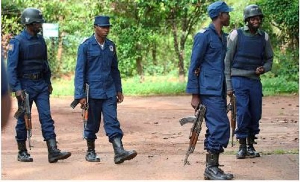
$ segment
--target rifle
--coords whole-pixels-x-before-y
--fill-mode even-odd
[[[236,126],[236,96],[233,94],[234,95],[230,96],[230,101],[228,105],[227,106],[227,114],[230,110],[231,112],[231,117],[230,121],[231,129],[231,143],[233,148],[233,140],[235,132]]]
[[[24,98],[19,106],[17,111],[14,116],[17,120],[22,114],[24,114],[25,126],[26,126],[28,142],[30,150],[31,150],[31,147],[34,147],[31,144],[32,129],[31,112],[29,100],[29,94],[24,91],[26,90],[22,90],[22,96],[20,96]]]
[[[89,101],[89,85],[87,84],[85,85],[86,99],[86,104],[81,107],[82,111],[81,114],[83,122],[83,126],[85,130],[88,119],[88,115]],[[79,101],[79,99],[74,99],[70,105],[70,107],[74,108],[73,109],[78,105]]]
[[[192,122],[193,120],[193,125],[191,129],[189,138],[190,140],[189,145],[184,161],[184,165],[189,164],[188,159],[189,155],[194,152],[195,147],[198,140],[198,138],[202,128],[202,124],[204,116],[206,111],[206,107],[203,105],[199,103],[199,104],[196,110],[195,117],[189,117],[183,118],[179,120],[180,124],[183,125],[189,122]]]

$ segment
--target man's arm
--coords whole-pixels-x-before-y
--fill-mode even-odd
[[[266,45],[264,55],[265,62],[263,66],[264,70],[264,72],[268,72],[269,71],[272,69],[273,57],[273,51],[269,37],[269,36],[265,31],[265,35]]]
[[[225,66],[225,70],[224,71],[226,79],[227,91],[231,91],[233,90],[231,82],[231,69],[234,56],[236,50],[238,33],[237,30],[233,30],[229,35],[227,39],[227,49],[226,56],[224,62]]]
[[[199,70],[201,63],[204,59],[207,47],[207,39],[204,32],[208,30],[204,30],[201,32],[197,33],[194,39],[194,42],[192,52],[190,65],[188,75],[188,81],[186,91],[188,93],[195,94],[199,94]]]
[[[79,99],[84,98],[86,97],[85,90],[85,80],[86,74],[85,76],[86,70],[85,72],[86,68],[87,70],[86,65],[87,60],[85,48],[84,44],[81,44],[78,49],[77,57],[77,61],[75,71],[74,83],[75,87],[75,91],[74,95],[75,99]]]
[[[15,92],[21,90],[22,90],[21,84],[18,78],[18,72],[19,54],[19,46],[20,44],[18,40],[13,38],[10,42],[9,45],[8,55],[7,64],[7,71],[9,80],[9,84],[12,91]]]
[[[121,79],[120,72],[118,68],[118,60],[116,51],[116,47],[117,46],[113,45],[114,56],[113,57],[111,69],[112,78],[113,78],[117,93],[122,93],[122,88]]]

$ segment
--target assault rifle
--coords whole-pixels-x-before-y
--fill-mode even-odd
[[[236,96],[233,94],[234,95],[230,96],[230,101],[228,105],[227,106],[227,114],[230,110],[231,112],[231,117],[230,121],[231,129],[231,144],[232,144],[231,146],[233,147],[233,140],[235,132],[236,126]]]
[[[89,85],[87,84],[85,85],[86,99],[86,104],[81,107],[82,111],[81,114],[83,122],[83,126],[85,130],[85,128],[88,120],[88,116],[89,100]],[[73,109],[78,105],[79,101],[79,99],[74,99],[70,105],[70,107],[74,108]]]
[[[189,122],[193,122],[193,125],[191,129],[189,138],[190,140],[189,145],[184,161],[184,165],[189,164],[188,159],[189,155],[194,152],[195,147],[197,143],[200,132],[201,132],[202,126],[201,126],[203,121],[206,110],[206,107],[203,105],[199,103],[198,107],[196,109],[195,117],[186,117],[179,120],[181,126]]]
[[[15,114],[14,116],[17,120],[22,114],[24,114],[25,126],[26,126],[28,142],[30,150],[32,149],[30,148],[34,146],[31,146],[32,127],[31,114],[31,112],[29,100],[29,94],[24,91],[26,90],[22,90],[21,97],[25,99],[23,100],[22,100],[20,105],[19,105],[18,109]]]

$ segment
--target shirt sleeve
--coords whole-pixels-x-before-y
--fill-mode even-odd
[[[266,44],[264,56],[265,62],[263,66],[265,70],[265,72],[267,72],[271,70],[273,61],[273,51],[269,37],[269,36],[265,31],[265,36]]]
[[[189,69],[188,74],[188,80],[187,85],[186,92],[192,94],[198,94],[200,93],[199,86],[199,75],[195,74],[195,71],[200,68],[201,63],[203,62],[204,58],[207,48],[208,43],[205,32],[201,33],[197,33],[194,39],[194,42],[192,50],[191,60]]]
[[[12,91],[15,92],[22,89],[20,81],[18,78],[18,71],[19,53],[19,46],[20,44],[18,40],[14,38],[10,40],[8,53],[7,66],[7,71],[9,80],[9,84]]]
[[[85,82],[85,74],[87,58],[86,50],[84,44],[81,44],[78,49],[77,58],[77,62],[75,70],[75,80],[74,78],[75,91],[74,98],[76,99],[80,99],[86,97],[84,84]]]
[[[47,53],[45,56],[45,71],[44,75],[45,73],[45,77],[46,83],[48,83],[50,86],[51,84],[51,69],[49,63]],[[47,46],[45,42],[45,50],[47,50]]]
[[[226,81],[227,91],[231,91],[233,90],[231,80],[231,69],[235,52],[236,51],[237,41],[238,34],[237,30],[233,30],[229,35],[227,38],[227,50],[226,55],[224,61],[225,68],[224,70]]]
[[[4,60],[3,62],[4,58],[2,54],[1,55],[1,96],[2,96],[8,93],[8,88],[7,73],[5,67]]]
[[[111,66],[112,76],[114,81],[115,87],[117,92],[122,92],[122,88],[121,79],[120,72],[118,68],[118,60],[116,51],[116,47],[117,46],[113,45],[114,50],[114,54],[112,62],[112,68]]]

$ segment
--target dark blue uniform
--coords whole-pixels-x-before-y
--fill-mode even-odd
[[[207,107],[205,118],[207,128],[206,137],[204,144],[206,150],[212,153],[222,153],[228,144],[230,133],[230,126],[226,111],[226,88],[224,70],[224,60],[226,52],[226,36],[223,32],[221,37],[218,35],[213,24],[210,24],[208,28],[202,30],[195,35],[190,65],[186,92],[193,94],[200,94],[201,103]],[[196,75],[194,71],[200,68],[199,76]]]
[[[25,30],[12,39],[9,44],[8,58],[7,67],[10,87],[14,93],[15,92],[21,90],[25,90],[29,95],[30,107],[32,107],[33,100],[37,107],[39,115],[39,119],[42,127],[42,133],[45,140],[57,138],[54,129],[54,121],[52,120],[50,111],[49,94],[50,94],[48,88],[51,84],[50,80],[51,74],[47,59],[47,48],[44,40],[41,35],[33,36],[29,34],[26,30]],[[26,131],[24,117],[22,114],[18,119],[16,127],[16,141],[26,141]],[[20,101],[17,102],[20,104]]]
[[[123,137],[123,133],[120,128],[120,124],[117,118],[117,92],[122,92],[121,80],[120,73],[118,69],[118,63],[115,44],[107,38],[103,48],[99,45],[93,34],[81,44],[78,49],[78,54],[75,75],[75,99],[86,98],[85,87],[85,83],[89,84],[89,99],[88,97],[89,105],[89,115],[87,124],[84,130],[84,137],[87,139],[97,139],[96,133],[99,131],[101,117],[101,113],[103,114],[104,122],[104,128],[109,139],[110,140],[115,137]]]

